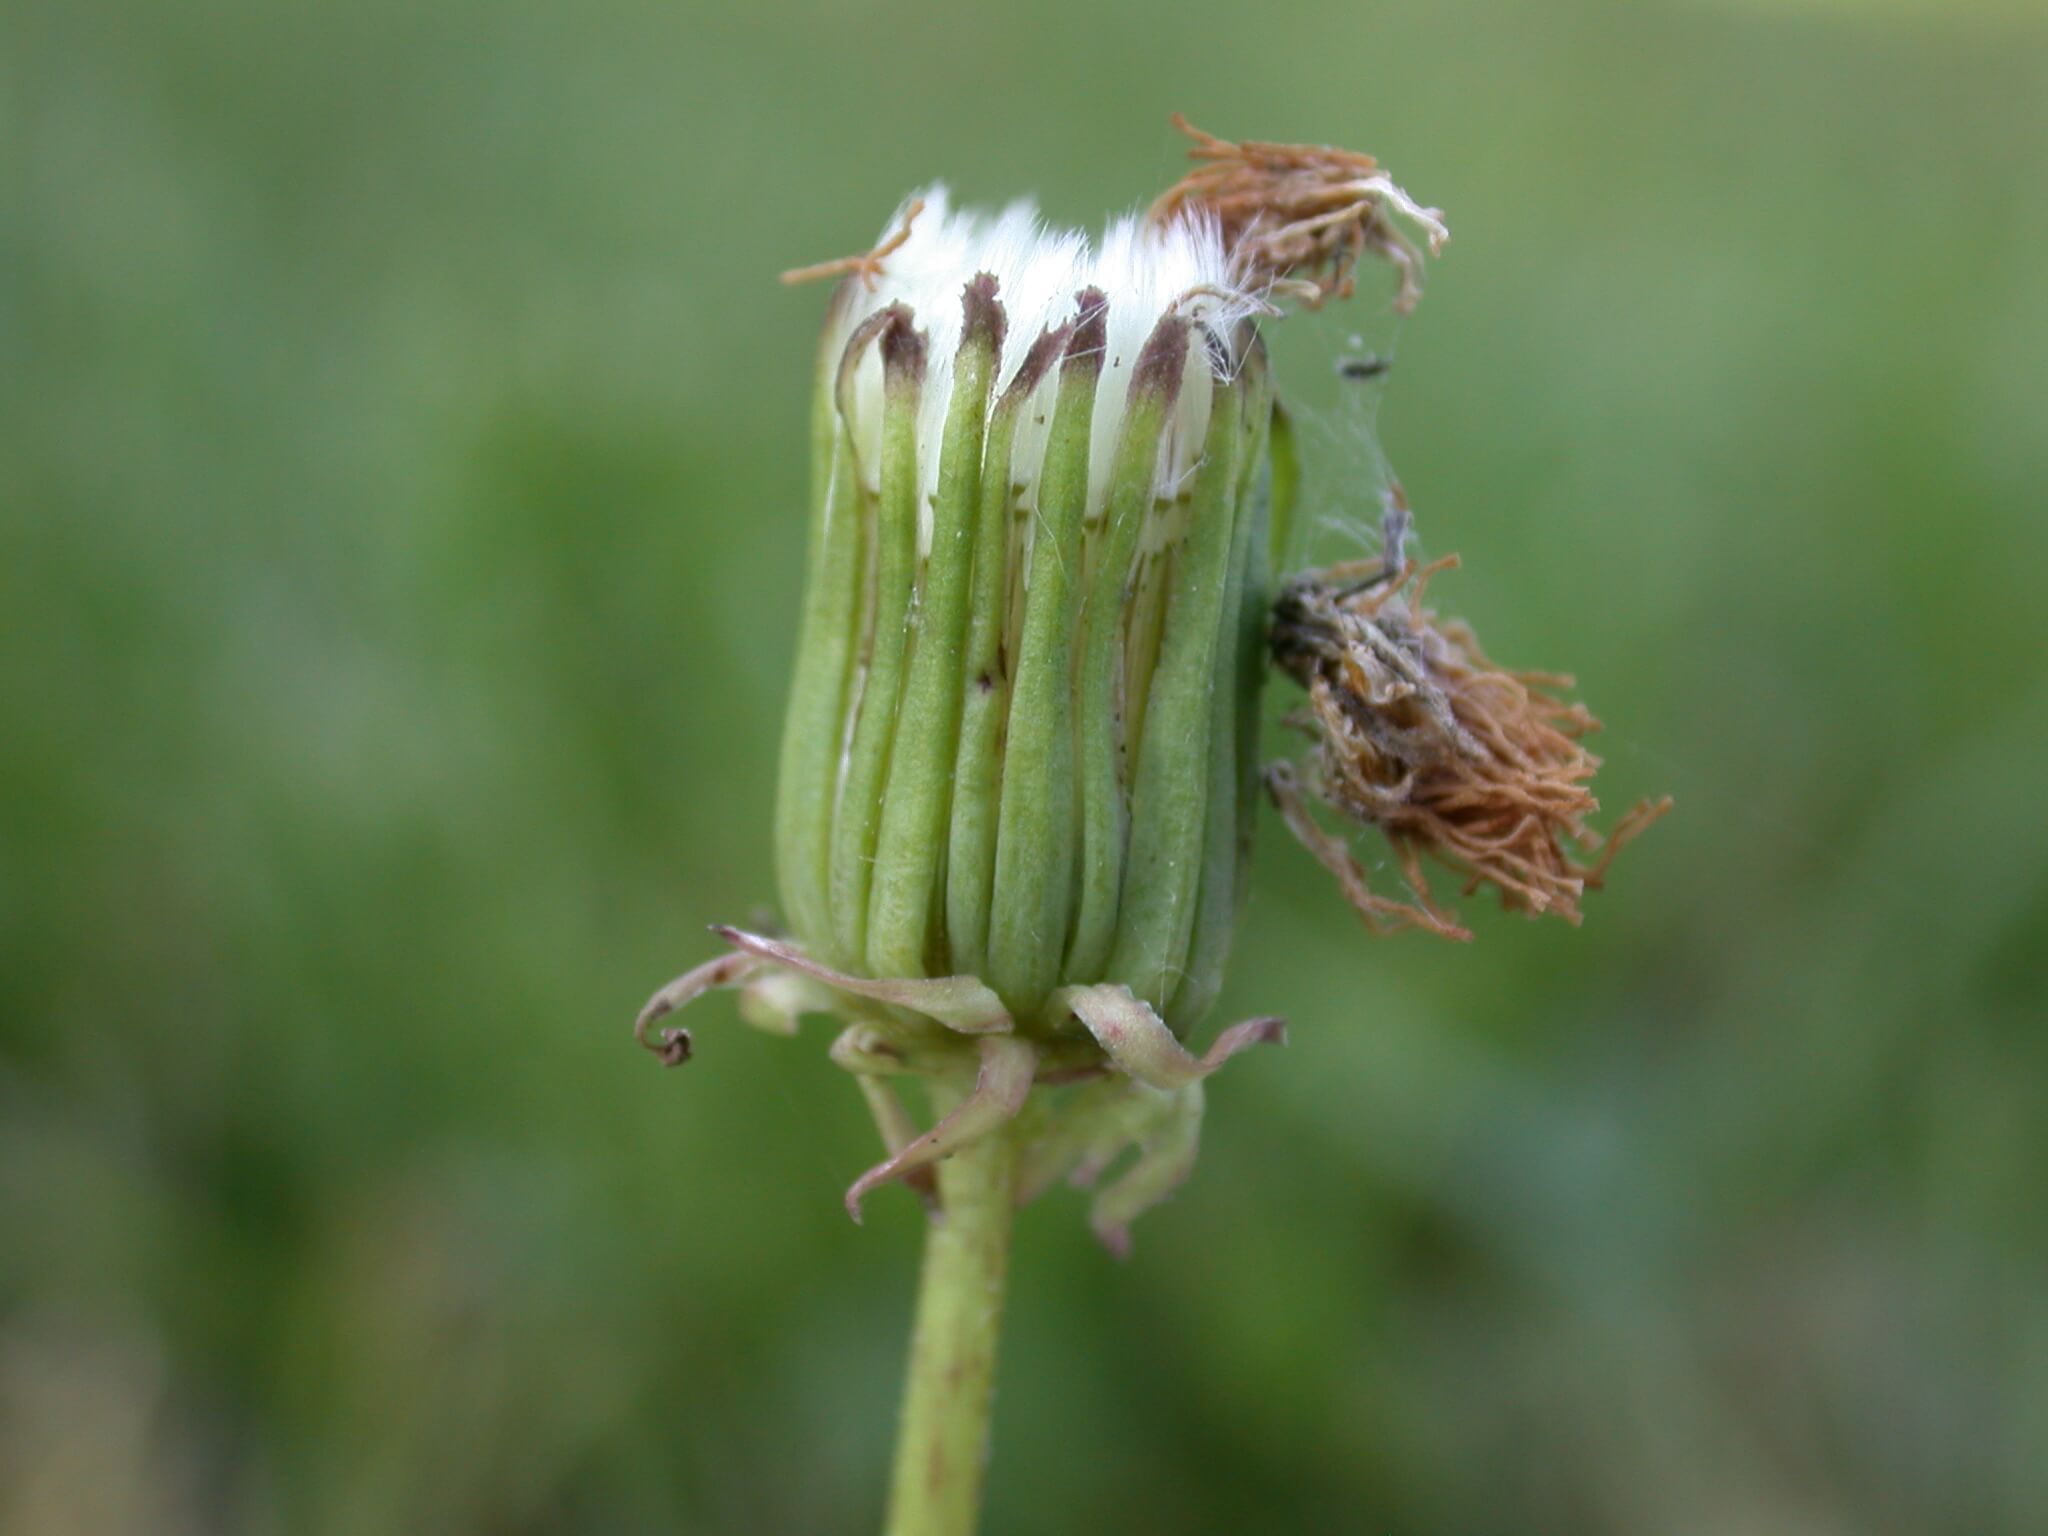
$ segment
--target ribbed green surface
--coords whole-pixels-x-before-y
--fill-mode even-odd
[[[851,740],[839,784],[831,837],[830,920],[838,965],[858,970],[864,962],[869,901],[885,784],[910,642],[906,620],[911,613],[917,573],[918,408],[922,382],[922,349],[895,351],[885,362],[879,495],[873,504],[872,601],[865,614],[849,709],[854,715]],[[893,331],[885,329],[879,341],[888,350]]]
[[[932,535],[910,628],[911,661],[897,720],[874,863],[866,960],[873,975],[925,975],[950,796],[950,785],[961,721],[968,605],[980,496],[984,432],[1000,337],[985,333],[968,335],[956,354],[954,386],[942,439],[939,474],[932,509]]]
[[[1045,459],[1039,477],[1016,669],[1006,728],[986,979],[1021,1018],[1035,1013],[1058,979],[1058,970],[1073,904],[1076,873],[1078,792],[1074,773],[1073,640],[1079,606],[1083,532],[1095,394],[1102,363],[1099,316],[1076,331],[1061,369]]]
[[[1131,786],[1127,885],[1106,978],[1123,984],[1162,1011],[1181,974],[1194,921],[1203,867],[1203,833],[1212,765],[1208,742],[1213,723],[1216,658],[1235,628],[1229,597],[1232,556],[1237,547],[1243,447],[1247,431],[1240,385],[1217,385],[1211,407],[1203,459],[1195,474],[1184,540],[1174,556],[1159,658],[1150,682],[1144,737],[1138,742]]]
[[[796,665],[782,739],[776,817],[777,874],[787,919],[800,940],[830,949],[829,843],[838,772],[839,744],[855,647],[867,515],[857,475],[851,473],[852,446],[840,422],[834,396],[839,359],[820,355],[812,425],[813,512]]]
[[[1133,559],[1146,518],[1152,513],[1161,434],[1182,388],[1189,322],[1176,314],[1161,320],[1137,366],[1101,521],[1091,553],[1092,576],[1082,618],[1085,631],[1076,687],[1081,838],[1078,907],[1062,974],[1070,981],[1098,980],[1115,939],[1128,825],[1122,701],[1127,690],[1144,691],[1148,677],[1124,677],[1126,623],[1134,581]]]
[[[1178,315],[1158,322],[1134,364],[1099,499],[1089,498],[1106,310],[1089,293],[1064,328],[1042,339],[1016,380],[998,379],[996,341],[970,325],[956,356],[944,424],[918,433],[925,319],[902,309],[856,328],[843,357],[822,360],[838,389],[821,391],[818,522],[785,740],[777,826],[784,901],[798,938],[840,966],[870,976],[980,975],[1027,1026],[1057,1026],[1048,996],[1059,984],[1123,981],[1185,1029],[1213,1000],[1236,909],[1261,675],[1252,625],[1266,603],[1264,444],[1271,397],[1254,337],[1217,338]],[[856,443],[875,440],[875,425],[847,419],[877,401],[851,387],[870,346],[885,353],[877,466],[856,463]],[[1162,482],[1162,451],[1173,425],[1203,434],[1198,462],[1176,485]],[[1041,416],[1042,447],[1016,462],[1019,428]],[[917,546],[918,486],[932,483],[928,546]]]
[[[1002,763],[1001,750],[1010,694],[1009,677],[1003,650],[1012,495],[1009,466],[1019,419],[1029,399],[1026,392],[1012,388],[996,407],[987,430],[963,679],[962,712],[945,867],[946,963],[953,970],[979,974],[986,969],[989,910],[993,884]]]

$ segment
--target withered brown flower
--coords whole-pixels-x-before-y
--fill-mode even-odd
[[[1388,211],[1397,212],[1420,229],[1429,255],[1435,255],[1449,235],[1439,210],[1419,206],[1401,190],[1370,155],[1322,146],[1226,140],[1198,129],[1176,112],[1172,123],[1194,141],[1188,155],[1200,164],[1155,201],[1147,217],[1161,226],[1196,209],[1215,217],[1245,284],[1288,294],[1315,309],[1328,297],[1348,298],[1355,289],[1354,269],[1361,255],[1370,251],[1386,257],[1399,276],[1396,308],[1405,313],[1419,300],[1422,250]]]
[[[1440,620],[1423,602],[1431,576],[1458,563],[1454,555],[1420,567],[1403,555],[1408,514],[1397,502],[1386,523],[1387,559],[1311,570],[1286,582],[1275,605],[1270,642],[1275,661],[1308,692],[1308,707],[1289,719],[1317,741],[1310,788],[1345,817],[1382,830],[1416,900],[1407,903],[1374,893],[1347,842],[1316,823],[1292,765],[1269,767],[1266,784],[1292,831],[1331,872],[1371,928],[1385,933],[1414,925],[1460,941],[1471,936],[1432,896],[1422,856],[1429,853],[1464,876],[1466,894],[1493,885],[1508,909],[1580,921],[1582,892],[1600,885],[1609,862],[1624,844],[1671,807],[1669,798],[1635,805],[1603,839],[1585,824],[1599,804],[1588,785],[1600,763],[1581,740],[1600,724],[1582,705],[1564,698],[1574,679],[1562,674],[1505,671],[1487,658],[1467,624]]]

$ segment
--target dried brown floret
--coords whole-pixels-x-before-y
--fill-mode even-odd
[[[910,237],[914,223],[925,207],[925,199],[917,198],[905,208],[900,226],[882,242],[866,253],[784,271],[779,280],[786,285],[796,285],[816,280],[858,273],[871,293],[884,269],[885,259],[903,246]]]
[[[1419,569],[1401,556],[1404,511],[1389,517],[1389,563],[1357,563],[1308,572],[1286,584],[1275,607],[1271,644],[1276,661],[1308,691],[1308,708],[1292,720],[1317,741],[1312,786],[1320,798],[1349,818],[1381,828],[1415,897],[1414,905],[1376,895],[1345,842],[1315,823],[1290,765],[1268,770],[1268,786],[1292,830],[1334,875],[1375,932],[1416,925],[1458,940],[1471,937],[1432,897],[1421,856],[1429,853],[1465,876],[1465,894],[1491,884],[1509,909],[1579,921],[1582,892],[1599,886],[1618,848],[1671,807],[1669,799],[1637,804],[1603,840],[1585,826],[1598,804],[1588,785],[1600,763],[1581,743],[1599,724],[1583,707],[1560,696],[1573,680],[1557,674],[1504,672],[1486,657],[1466,624],[1440,621],[1422,605],[1429,576],[1458,562],[1452,556]]]
[[[1215,216],[1243,281],[1252,286],[1288,292],[1315,308],[1330,296],[1349,297],[1355,289],[1354,269],[1361,255],[1373,250],[1391,261],[1400,276],[1397,308],[1405,312],[1420,298],[1421,250],[1388,214],[1394,209],[1422,228],[1430,255],[1448,238],[1439,211],[1418,206],[1403,193],[1370,155],[1321,146],[1226,140],[1198,129],[1176,112],[1173,125],[1194,140],[1189,157],[1200,163],[1154,203],[1147,217],[1161,224],[1192,208]]]

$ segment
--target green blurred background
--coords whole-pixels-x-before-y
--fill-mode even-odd
[[[1201,1172],[1115,1265],[1064,1191],[1024,1214],[992,1469],[990,1532],[2034,1533],[2048,1525],[2048,815],[2048,410],[2048,24],[2031,4],[1168,4],[682,4],[10,0],[0,20],[0,1531],[58,1533],[868,1532],[877,1522],[920,1216],[898,1192],[855,1229],[837,1205],[873,1134],[818,1032],[780,1042],[707,1001],[689,1071],[661,1073],[625,1035],[645,993],[772,899],[766,820],[803,537],[804,413],[822,292],[778,289],[777,269],[863,247],[905,189],[941,175],[972,200],[1036,190],[1054,218],[1092,224],[1179,174],[1171,108],[1221,132],[1369,147],[1455,230],[1403,348],[1381,424],[1433,549],[1467,556],[1438,589],[1510,664],[1575,668],[1606,733],[1608,806],[1669,789],[1680,810],[1627,857],[1581,931],[1478,911],[1474,945],[1369,938],[1269,816],[1224,1014],[1287,1013],[1294,1044],[1242,1060],[1215,1087]],[[1342,415],[1318,417],[1316,367],[1294,380],[1331,443],[1316,509],[1354,512]]]

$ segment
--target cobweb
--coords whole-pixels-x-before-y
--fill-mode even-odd
[[[1301,471],[1294,527],[1287,547],[1276,551],[1276,575],[1379,556],[1383,509],[1397,480],[1379,435],[1381,405],[1394,374],[1403,317],[1394,312],[1397,274],[1376,265],[1360,267],[1358,293],[1351,301],[1316,312],[1297,312],[1265,327],[1276,378],[1283,381],[1281,402],[1293,425]]]

